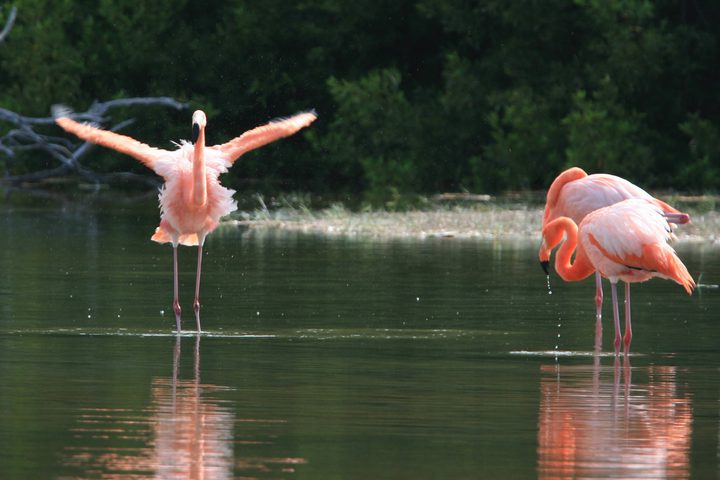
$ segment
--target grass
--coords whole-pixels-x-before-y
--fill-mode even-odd
[[[255,208],[242,210],[233,215],[226,225],[240,225],[253,230],[276,230],[293,231],[334,236],[377,238],[422,238],[445,237],[489,239],[523,239],[539,241],[543,206],[542,195],[511,194],[493,198],[463,197],[453,197],[449,202],[440,197],[430,198],[425,197],[415,201],[411,207],[402,209],[361,207],[357,209],[348,208],[345,204],[336,202],[319,207],[310,208],[311,200],[309,196],[294,194],[266,199],[257,194]],[[676,234],[679,242],[693,241],[720,244],[720,212],[716,211],[717,197],[709,196],[666,196],[662,197],[691,214],[692,223],[677,229]]]

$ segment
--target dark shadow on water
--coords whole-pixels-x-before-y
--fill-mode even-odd
[[[538,478],[689,478],[693,415],[690,395],[678,386],[678,367],[652,365],[641,367],[631,367],[629,357],[615,357],[613,366],[603,366],[596,355],[592,365],[562,365],[558,363],[542,365],[540,387],[541,395],[538,420]]]

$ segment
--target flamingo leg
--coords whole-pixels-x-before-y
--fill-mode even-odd
[[[611,289],[613,308],[613,313],[615,329],[615,335],[614,344],[616,355],[619,351],[619,349],[621,342],[620,324],[619,315],[619,310],[617,298],[617,283],[611,281]]]
[[[179,302],[179,282],[177,249],[177,245],[175,243],[173,246],[173,272],[174,276],[173,285],[174,296],[173,303],[173,309],[175,314],[176,322],[177,333],[181,333],[181,308]]]
[[[193,303],[197,327],[197,332],[200,333],[201,331],[200,314],[200,303],[199,299],[200,285],[201,272],[202,262],[202,243],[199,243],[198,248],[197,268],[196,279],[196,283],[194,305]]]
[[[626,356],[629,354],[629,349],[632,338],[631,315],[630,287],[630,283],[625,282],[625,332],[623,340],[624,345],[624,349]]]
[[[595,354],[599,354],[602,349],[602,323],[600,318],[596,318],[595,335],[594,350]]]
[[[602,278],[600,273],[596,271],[595,273],[596,287],[596,294],[595,298],[596,308],[596,318],[599,322],[602,317],[603,290],[602,287]]]

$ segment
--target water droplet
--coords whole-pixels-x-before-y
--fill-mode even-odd
[[[557,334],[558,343],[555,346],[555,357],[556,363],[558,360],[559,340],[561,337],[560,329],[561,327],[561,323],[560,318],[557,324],[558,331]]]
[[[259,310],[258,312],[257,310],[256,315],[259,316],[260,314]]]
[[[165,311],[164,310],[160,310],[160,314],[163,315],[165,314]]]
[[[547,287],[549,296],[550,295],[552,295],[552,292],[550,282],[550,276],[548,275],[546,275]]]
[[[420,297],[416,297],[416,301],[419,302],[420,301]]]

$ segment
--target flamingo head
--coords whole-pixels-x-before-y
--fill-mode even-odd
[[[201,110],[198,110],[193,113],[192,118],[192,143],[195,144],[198,140],[200,136],[201,131],[204,131],[207,121],[205,113]]]
[[[542,231],[542,242],[538,254],[539,260],[544,271],[547,275],[549,271],[550,258],[552,250],[565,240],[570,230],[576,239],[578,230],[577,224],[567,217],[559,217],[544,225]]]
[[[538,255],[540,263],[542,268],[546,275],[549,275],[549,270],[551,249],[547,248],[546,242],[544,236],[542,242]]]

